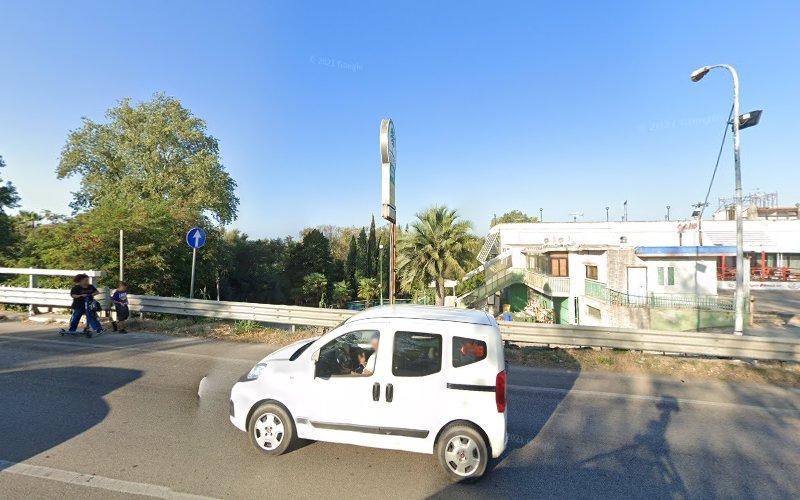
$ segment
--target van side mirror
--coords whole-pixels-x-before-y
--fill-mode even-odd
[[[320,350],[316,350],[312,355],[312,360],[315,364],[318,362],[320,354]]]

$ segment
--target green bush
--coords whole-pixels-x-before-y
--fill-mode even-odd
[[[257,330],[261,328],[260,324],[258,322],[251,320],[237,320],[233,326],[233,331],[236,335],[240,335],[252,333]]]

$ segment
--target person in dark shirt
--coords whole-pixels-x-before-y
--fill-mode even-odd
[[[119,280],[117,288],[112,295],[111,300],[114,305],[116,316],[116,320],[112,324],[112,329],[121,333],[127,333],[126,326],[126,321],[129,316],[127,283]]]
[[[87,320],[88,326],[93,329],[100,335],[104,330],[91,306],[94,301],[94,297],[100,292],[94,285],[90,284],[89,277],[85,274],[79,274],[74,277],[74,285],[71,290],[70,293],[73,300],[72,305],[72,311],[68,331],[66,333],[73,335],[77,335],[76,331],[81,318],[85,313]]]

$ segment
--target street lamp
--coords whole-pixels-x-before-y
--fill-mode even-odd
[[[383,244],[379,244],[379,264],[380,286],[380,292],[379,303],[382,307],[383,303],[383,260],[382,258],[384,246]]]
[[[699,82],[711,69],[720,68],[728,70],[732,76],[733,84],[733,99],[732,122],[735,175],[735,201],[736,223],[736,240],[737,246],[736,261],[735,323],[734,334],[743,336],[744,312],[745,297],[744,292],[744,275],[743,236],[743,219],[742,214],[743,208],[741,178],[740,147],[739,84],[738,72],[731,66],[724,63],[699,68],[692,72],[690,77],[693,82]],[[758,122],[760,118],[760,111],[754,121]],[[748,115],[746,120],[751,119]]]
[[[606,222],[609,222],[609,206],[607,206],[605,207],[606,215]]]

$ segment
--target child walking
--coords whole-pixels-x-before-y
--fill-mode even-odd
[[[127,333],[126,326],[126,321],[129,317],[128,296],[128,290],[127,285],[124,281],[119,281],[116,289],[113,293],[111,299],[115,309],[116,315],[116,320],[112,322],[112,328],[113,330],[123,334]]]

